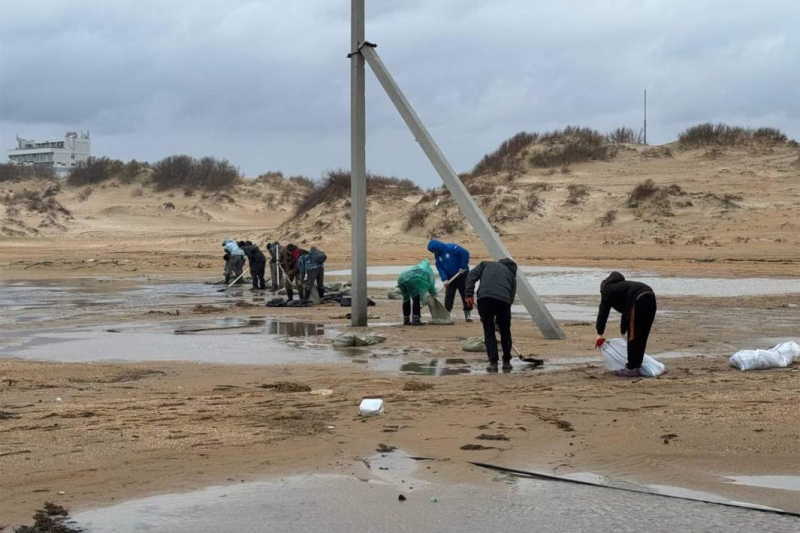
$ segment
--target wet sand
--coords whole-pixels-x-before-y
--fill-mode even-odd
[[[413,454],[446,459],[428,481],[446,485],[457,483],[484,486],[495,476],[468,466],[470,460],[560,473],[593,472],[633,482],[684,487],[789,510],[800,510],[796,491],[734,484],[726,476],[800,474],[800,416],[796,408],[799,367],[744,373],[727,367],[727,355],[740,348],[770,345],[797,336],[800,296],[701,297],[679,296],[659,298],[660,312],[648,352],[664,359],[669,372],[659,379],[624,381],[607,375],[593,347],[593,322],[561,319],[568,341],[543,341],[529,319],[515,319],[515,342],[521,352],[548,360],[540,370],[518,364],[513,374],[483,375],[484,355],[461,351],[463,338],[480,335],[480,323],[410,329],[399,325],[399,302],[386,300],[384,291],[375,289],[375,327],[388,341],[373,348],[335,351],[328,347],[331,335],[348,329],[344,308],[272,309],[263,307],[263,296],[236,288],[220,297],[213,286],[195,285],[169,302],[181,315],[151,314],[147,297],[134,303],[139,286],[126,287],[126,308],[118,305],[113,284],[96,296],[109,309],[53,318],[48,307],[20,311],[38,324],[6,324],[0,336],[0,463],[2,467],[0,514],[5,522],[20,523],[47,499],[79,510],[163,492],[187,491],[242,479],[247,481],[312,472],[347,475],[381,443],[399,446]],[[363,396],[384,398],[388,413],[372,419],[359,419],[356,408]],[[548,296],[548,300],[584,313],[594,303],[589,296]],[[286,381],[333,393],[283,392],[260,386]],[[173,332],[206,327],[216,329],[177,335]],[[477,444],[490,449],[465,451],[461,446]],[[193,310],[203,300],[216,309]],[[84,291],[100,285],[84,280]],[[409,382],[429,384],[431,388],[408,386]],[[508,440],[478,439],[485,434]]]
[[[432,483],[417,478],[418,473],[438,468],[441,462],[404,459],[401,451],[369,457],[356,467],[354,475],[307,475],[257,482],[230,484],[182,494],[151,497],[80,514],[75,519],[91,531],[122,533],[146,530],[196,532],[255,531],[267,524],[272,531],[413,531],[442,530],[483,532],[528,530],[533,523],[539,532],[577,532],[619,529],[624,522],[640,522],[645,515],[649,523],[647,530],[656,532],[726,530],[733,528],[742,531],[795,531],[797,518],[684,500],[677,500],[626,491],[638,489],[632,484],[616,485],[625,491],[498,475],[489,484],[477,485]],[[684,491],[686,496],[721,501],[712,495]]]

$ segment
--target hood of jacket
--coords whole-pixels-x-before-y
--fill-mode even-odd
[[[517,270],[517,265],[512,259],[508,258],[504,258],[500,260],[497,262],[506,266],[506,267],[510,269],[512,273],[516,276]]]
[[[428,251],[435,254],[444,252],[445,247],[445,243],[435,239],[431,239],[427,246]]]
[[[620,282],[625,281],[624,276],[620,272],[614,271],[603,281],[602,280],[600,289],[601,293],[608,287],[613,284]]]
[[[236,242],[228,238],[223,245],[226,251],[231,255],[240,255],[244,256],[245,255],[243,250],[241,250]]]

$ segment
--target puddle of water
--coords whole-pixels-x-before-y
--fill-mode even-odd
[[[416,470],[418,466],[418,462],[412,458],[406,453],[400,450],[397,450],[390,453],[383,453],[375,455],[369,458],[366,463],[370,471],[380,482],[394,484],[403,492],[411,491],[410,487],[420,487],[429,483],[415,478],[414,479],[413,474]]]
[[[487,359],[471,360],[456,358],[433,359],[426,361],[408,361],[408,357],[400,356],[388,356],[386,357],[374,357],[362,362],[369,364],[372,369],[388,372],[399,372],[406,375],[440,377],[468,374],[486,374]],[[530,371],[542,369],[543,367],[526,363],[517,359],[512,359],[513,372]]]
[[[321,324],[301,322],[287,322],[274,320],[266,317],[224,317],[216,319],[210,324],[206,321],[199,321],[195,320],[178,322],[174,321],[160,329],[173,329],[175,334],[212,333],[219,332],[264,334],[294,337],[325,336],[325,326]]]
[[[0,319],[0,325],[38,323],[73,318],[106,317],[139,311],[174,309],[178,302],[182,307],[194,304],[226,304],[237,299],[262,305],[267,298],[263,293],[251,292],[247,285],[237,286],[224,293],[217,293],[218,286],[195,282],[157,281],[145,279],[124,280],[118,279],[0,283],[0,307],[6,311]],[[660,296],[700,296],[704,297],[749,296],[800,293],[800,279],[756,278],[716,278],[662,277],[650,272],[629,272],[630,277],[648,282]],[[609,272],[604,269],[557,267],[526,267],[521,269],[529,276],[538,293],[545,298],[564,296],[598,296],[600,282]],[[595,307],[556,302],[547,304],[558,320],[592,321],[596,313]],[[387,289],[397,285],[394,277],[405,267],[401,266],[372,266],[368,270],[370,288]],[[331,278],[350,278],[349,270],[337,270],[326,273]],[[514,312],[524,313],[522,306],[515,306]]]
[[[546,304],[547,308],[556,320],[567,321],[584,321],[593,323],[596,320],[598,309],[597,305],[593,306],[549,302]],[[528,313],[524,305],[512,305],[512,314],[517,315],[523,315],[528,316]]]
[[[690,277],[663,277],[655,273],[644,271],[625,272],[626,276],[649,284],[659,296],[692,296],[717,297],[774,295],[781,294],[800,293],[800,279],[792,278],[716,278]],[[521,266],[521,270],[526,274],[540,296],[598,296],[600,283],[610,273],[608,269],[560,267],[543,267]],[[398,275],[406,266],[376,266],[368,268],[368,275],[377,276]],[[367,285],[373,288],[393,288],[396,284],[396,280],[370,280]],[[330,272],[326,272],[326,276],[350,277],[350,270],[338,270]]]
[[[404,363],[399,366],[399,371],[404,374],[424,376],[443,376],[463,374],[468,374],[473,371],[468,365],[460,366],[454,366],[442,364],[440,360],[434,360],[427,363],[422,363],[412,362]]]
[[[263,303],[264,294],[253,293],[241,287],[236,287],[225,293],[216,293],[217,286],[200,283],[174,282],[147,282],[143,280],[109,280],[106,284],[99,280],[66,280],[58,282],[0,284],[0,307],[6,311],[0,320],[0,324],[38,323],[71,318],[82,318],[96,316],[108,317],[137,311],[174,309],[177,301],[183,306],[200,303],[209,304],[229,304],[233,299],[258,302],[259,297]]]
[[[311,364],[345,362],[327,343],[310,341],[328,333],[322,324],[295,322],[279,322],[259,317],[230,317],[211,320],[191,320],[84,328],[68,330],[34,330],[0,334],[0,356],[67,362],[111,361],[190,361],[204,363],[256,364],[277,364],[300,363]]]
[[[685,499],[726,504],[760,509],[779,510],[774,508],[755,504],[735,501],[717,494],[669,485],[647,484],[642,484],[624,480],[615,479],[602,475],[590,472],[579,472],[561,475],[559,477],[605,487],[610,487],[643,492],[648,492]],[[764,476],[768,477],[784,477],[782,476]]]
[[[761,476],[731,476],[727,477],[732,483],[742,485],[782,490],[800,491],[800,476],[784,475],[763,475]]]
[[[621,523],[634,524],[633,529],[643,529],[642,517],[646,517],[646,531],[653,533],[716,531],[795,531],[797,524],[796,518],[722,507],[681,500],[660,498],[648,495],[541,480],[521,479],[514,483],[495,483],[488,487],[431,483],[414,486],[414,490],[403,490],[410,480],[365,483],[356,477],[337,475],[314,475],[212,487],[189,493],[160,495],[75,514],[75,520],[90,533],[131,533],[145,531],[168,531],[172,533],[217,533],[223,531],[262,531],[267,523],[269,531],[294,532],[321,531],[332,533],[363,531],[399,532],[444,530],[468,533],[490,531],[529,531],[533,523],[538,533],[570,533],[619,530]],[[398,501],[398,494],[403,494],[407,501]]]

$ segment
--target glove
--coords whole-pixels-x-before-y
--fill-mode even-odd
[[[600,349],[606,341],[605,337],[599,336],[596,341],[595,345],[595,349]]]
[[[474,306],[474,298],[472,297],[468,297],[464,299],[466,303],[469,308],[473,308]]]

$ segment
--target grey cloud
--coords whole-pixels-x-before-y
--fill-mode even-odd
[[[0,20],[0,137],[7,146],[15,134],[56,135],[69,128],[91,129],[95,154],[152,160],[177,152],[227,157],[251,175],[272,168],[318,176],[322,169],[349,165],[349,2],[342,0],[244,1],[153,1],[40,0],[4,6]],[[800,39],[796,30],[800,7],[796,1],[776,0],[738,5],[720,0],[627,1],[599,2],[506,0],[368,1],[367,38],[379,44],[378,51],[457,169],[465,170],[505,138],[520,130],[545,130],[576,123],[606,130],[622,125],[636,126],[641,123],[642,88],[649,87],[649,139],[666,143],[690,123],[716,120],[781,127],[791,136],[800,138]],[[381,89],[368,72],[368,166],[376,171],[409,176],[431,186],[437,179]]]

